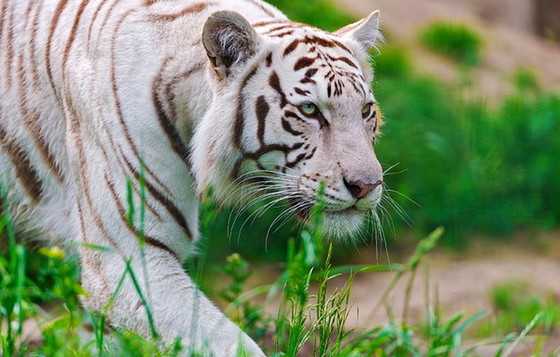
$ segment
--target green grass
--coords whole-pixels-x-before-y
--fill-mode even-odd
[[[463,343],[466,328],[478,322],[484,314],[478,314],[464,319],[462,313],[446,319],[427,305],[426,325],[422,328],[408,325],[406,309],[401,319],[393,317],[387,299],[399,281],[407,279],[407,300],[421,260],[434,249],[444,230],[439,228],[420,242],[415,252],[406,264],[385,266],[373,265],[354,265],[336,266],[331,263],[333,245],[324,241],[322,234],[322,199],[313,211],[310,226],[301,233],[298,240],[290,239],[283,271],[275,282],[247,290],[245,285],[250,273],[249,264],[238,255],[230,256],[221,270],[232,280],[219,294],[230,305],[225,310],[226,314],[264,347],[267,354],[274,356],[297,356],[304,350],[314,356],[419,356],[423,355],[454,356],[472,355],[478,346],[466,347]],[[33,285],[31,277],[27,273],[26,249],[13,243],[8,250],[8,254],[0,258],[0,269],[3,292],[12,292],[0,295],[0,322],[8,328],[0,330],[0,342],[4,356],[32,353],[36,356],[101,356],[117,354],[124,356],[178,356],[185,348],[178,342],[165,346],[160,345],[157,331],[153,330],[152,339],[146,340],[123,328],[118,328],[107,338],[103,333],[106,324],[104,316],[113,299],[101,313],[93,314],[80,310],[77,301],[82,290],[77,279],[75,263],[67,258],[58,247],[41,250],[47,263],[40,270],[40,274],[49,274],[56,270],[53,285],[43,288]],[[389,319],[386,324],[369,330],[358,329],[346,330],[344,326],[349,316],[351,306],[349,298],[354,277],[360,274],[393,271],[393,277],[371,314],[382,308],[387,309]],[[41,327],[43,345],[29,347],[22,338],[22,322],[27,319],[36,319]],[[537,312],[538,319],[529,322],[520,333],[493,343],[502,345],[502,350],[508,349],[531,329],[538,327],[545,312]],[[254,297],[265,294],[267,300],[279,299],[280,305],[277,315],[270,315],[254,301]],[[33,301],[33,296],[46,297],[57,296],[62,308],[50,313],[42,312],[42,303]],[[192,274],[203,280],[208,268],[202,253],[202,259],[192,266]],[[81,337],[78,331],[85,322],[92,324],[95,334],[90,337]],[[332,278],[346,276],[346,282],[333,290],[329,289]],[[204,216],[212,216],[216,213],[214,204],[205,204]],[[133,278],[140,272],[133,272],[129,263],[121,275]],[[11,226],[9,217],[4,213],[0,221],[5,230]],[[138,287],[137,292],[142,299],[142,292]],[[118,285],[113,296],[119,292]]]

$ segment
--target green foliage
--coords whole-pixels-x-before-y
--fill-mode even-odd
[[[327,31],[334,31],[355,21],[355,19],[343,10],[329,1],[321,0],[291,1],[293,0],[265,0],[269,3],[277,7],[289,17],[293,21],[300,22],[312,25]]]
[[[322,239],[321,225],[323,218],[324,199],[323,195],[325,187],[323,182],[319,188],[318,203],[311,212],[310,224],[311,232],[307,230],[303,231],[298,246],[295,241],[291,240],[288,249],[287,266],[286,270],[277,281],[272,291],[283,291],[282,298],[276,322],[275,341],[275,348],[277,352],[283,351],[289,356],[295,356],[311,336],[313,329],[308,329],[309,317],[308,311],[309,307],[309,288],[313,270],[321,267],[324,250],[324,243]]]
[[[420,34],[420,38],[423,44],[435,51],[452,59],[464,65],[475,66],[479,61],[480,53],[482,45],[482,40],[478,34],[466,25],[443,21],[436,21],[425,28]]]
[[[379,49],[379,54],[376,50],[373,54],[373,64],[374,62],[376,76],[383,78],[391,77],[394,78],[400,78],[408,76],[411,72],[412,68],[412,63],[408,53],[404,48],[391,46],[384,46]]]
[[[479,346],[465,348],[463,344],[463,333],[466,328],[479,320],[485,313],[479,313],[462,322],[463,315],[458,313],[445,323],[434,316],[429,321],[428,329],[424,332],[425,340],[420,340],[415,328],[404,323],[400,324],[393,320],[362,335],[340,352],[339,356],[377,356],[381,357],[398,356],[463,356],[472,355]]]
[[[239,254],[235,253],[228,257],[225,265],[219,268],[232,279],[231,284],[226,288],[220,292],[220,296],[231,306],[227,310],[229,318],[236,323],[252,338],[257,341],[264,339],[272,321],[272,318],[268,317],[261,306],[250,303],[242,294],[244,292],[247,279],[251,276],[252,272],[249,268],[249,264]]]
[[[22,353],[27,350],[27,345],[21,337],[25,320],[37,314],[40,310],[35,303],[45,301],[64,301],[69,310],[73,312],[77,310],[79,306],[77,295],[83,291],[79,284],[76,264],[67,260],[63,252],[54,248],[42,248],[39,253],[29,253],[22,245],[17,243],[12,221],[7,211],[0,204],[0,254],[0,297],[0,354],[6,356],[12,356],[18,351]],[[6,202],[7,192],[5,187],[0,181],[0,203]],[[40,269],[35,270],[33,266],[40,263]],[[4,250],[2,244],[7,242],[6,250]],[[73,320],[74,314],[69,314],[69,318]]]
[[[442,225],[449,229],[451,239],[460,239],[465,232],[480,231],[506,233],[520,226],[551,227],[560,223],[560,188],[554,183],[560,181],[560,168],[556,161],[560,154],[560,141],[557,136],[550,134],[560,130],[560,96],[552,94],[519,92],[507,97],[495,110],[480,103],[463,101],[452,88],[434,79],[411,76],[397,79],[391,77],[377,78],[376,93],[386,118],[384,134],[377,147],[379,157],[389,166],[399,163],[392,171],[405,171],[398,175],[386,175],[387,186],[418,202],[419,208],[389,191],[413,219],[416,228],[427,230],[435,226]]]

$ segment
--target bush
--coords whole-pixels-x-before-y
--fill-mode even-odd
[[[482,44],[482,40],[476,32],[465,25],[442,21],[437,21],[425,28],[420,34],[421,42],[433,50],[465,65],[473,66],[478,63]]]
[[[453,89],[433,79],[414,76],[408,78],[378,78],[376,93],[387,119],[383,137],[377,147],[379,157],[388,166],[400,163],[392,172],[407,170],[399,175],[387,175],[387,184],[417,202],[419,207],[395,196],[415,222],[415,227],[428,230],[437,225],[446,225],[451,237],[460,238],[465,231],[481,231],[497,233],[506,233],[523,226],[542,228],[552,227],[560,223],[560,189],[557,184],[560,180],[560,169],[556,162],[560,154],[560,140],[553,133],[560,131],[560,96],[551,94],[525,95],[521,92],[509,96],[495,110],[477,102],[465,102],[453,95]]]

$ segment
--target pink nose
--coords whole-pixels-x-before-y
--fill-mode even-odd
[[[351,193],[354,198],[361,199],[367,195],[376,188],[382,184],[382,180],[378,180],[373,183],[365,183],[360,180],[353,181],[347,182],[349,181],[344,180],[345,185]]]

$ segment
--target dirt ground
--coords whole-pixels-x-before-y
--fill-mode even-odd
[[[523,282],[528,284],[528,293],[543,296],[550,295],[560,299],[560,232],[546,232],[536,233],[522,232],[507,238],[478,237],[473,239],[468,248],[457,250],[452,250],[440,247],[425,257],[414,283],[411,298],[411,316],[424,315],[426,278],[429,282],[431,303],[437,300],[444,310],[450,312],[463,311],[469,314],[492,309],[489,299],[492,288],[506,282]],[[360,311],[367,311],[368,300],[376,301],[395,273],[376,273],[357,276],[353,290],[357,305],[364,304]],[[402,283],[397,286],[390,300],[396,308],[393,312],[396,316],[401,316],[406,279],[402,279]],[[371,262],[376,260],[373,247],[371,252],[362,254],[361,260]],[[389,258],[392,263],[406,263],[408,256]],[[387,317],[381,314],[370,321],[370,325],[378,324]],[[380,264],[386,264],[386,259],[380,258]]]

